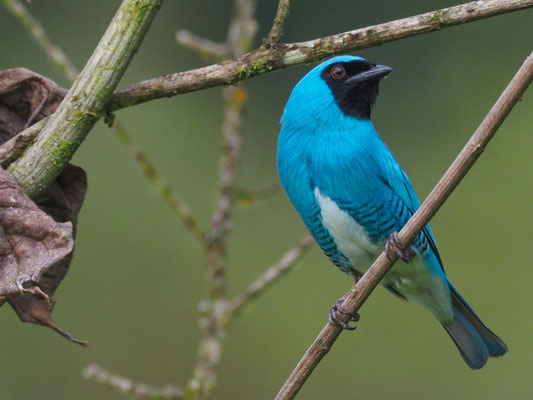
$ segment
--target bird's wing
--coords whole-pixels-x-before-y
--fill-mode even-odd
[[[388,151],[386,157],[383,157],[383,173],[384,183],[401,199],[410,212],[411,216],[420,206],[420,202],[408,177],[392,154]],[[429,245],[439,262],[441,267],[444,271],[442,262],[436,243],[434,236],[428,223],[425,227],[422,232],[428,241]]]

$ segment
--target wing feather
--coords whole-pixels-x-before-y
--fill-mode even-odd
[[[408,177],[390,151],[386,153],[387,157],[384,157],[384,163],[383,167],[384,173],[383,179],[386,184],[404,203],[410,211],[411,215],[419,208],[421,204]],[[431,249],[439,262],[441,268],[444,272],[442,261],[438,250],[434,236],[428,223],[425,227],[422,232],[426,238]]]

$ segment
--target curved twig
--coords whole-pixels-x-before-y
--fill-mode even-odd
[[[184,394],[182,389],[171,384],[161,387],[156,387],[143,383],[134,382],[130,379],[112,373],[97,364],[93,363],[82,370],[82,377],[89,380],[93,380],[108,386],[120,393],[133,396],[138,399],[180,400],[184,398]]]
[[[178,30],[175,36],[178,43],[184,46],[192,49],[197,51],[201,54],[211,57],[222,58],[226,58],[229,52],[228,47],[226,43],[219,43],[199,36],[187,30]]]
[[[228,311],[227,285],[228,244],[232,230],[236,196],[234,189],[237,177],[239,163],[242,154],[244,106],[248,95],[242,85],[229,87],[223,90],[224,108],[224,118],[222,126],[222,153],[220,161],[217,203],[211,219],[210,229],[205,236],[206,277],[208,286],[208,296],[204,304],[204,312],[201,319],[201,329],[197,360],[193,372],[192,377],[187,387],[188,398],[192,400],[202,400],[210,398],[217,382],[218,368],[222,353],[222,341],[227,331],[227,322],[231,315]],[[257,0],[234,0],[233,15],[228,31],[226,43],[229,56],[236,57],[247,51],[255,36],[257,29],[257,24],[254,17]]]
[[[27,9],[19,0],[2,0],[5,7],[14,15],[18,18],[18,19],[30,33],[31,35],[44,50],[46,54],[57,68],[64,72],[69,80],[75,80],[78,72],[73,64],[61,49],[52,42],[40,23]]]
[[[264,44],[268,47],[280,42],[283,35],[285,29],[285,25],[289,14],[290,4],[290,0],[280,0],[278,6],[277,12],[271,29],[269,34]]]
[[[297,244],[285,252],[281,258],[274,264],[260,275],[256,280],[252,282],[244,292],[234,298],[230,305],[230,312],[234,315],[242,311],[243,307],[262,293],[278,280],[290,271],[300,259],[311,247],[314,242],[313,238],[308,234],[304,234],[300,239]]]

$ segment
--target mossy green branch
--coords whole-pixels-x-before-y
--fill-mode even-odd
[[[30,197],[34,197],[46,189],[61,172],[97,121],[103,114],[115,88],[140,44],[157,11],[161,7],[162,0],[124,0],[90,59],[60,106],[41,132],[33,145],[24,152],[22,156],[9,167],[9,171],[18,181]]]

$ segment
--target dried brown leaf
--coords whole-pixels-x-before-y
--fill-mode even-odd
[[[17,184],[10,174],[0,169],[0,306],[6,299],[23,322],[29,322],[50,327],[68,339],[83,345],[88,344],[75,338],[54,324],[51,314],[54,304],[51,298],[67,272],[73,253],[77,217],[83,202],[87,185],[86,174],[82,169],[73,165],[68,166],[46,192],[33,202]],[[24,129],[54,112],[67,92],[50,80],[24,68],[16,68],[11,70],[0,71],[0,145],[15,136]]]
[[[0,143],[4,142],[19,132],[25,127],[29,126],[54,112],[66,94],[66,90],[60,87],[52,81],[42,76],[24,68],[15,68],[7,70],[0,71],[0,127]]]

